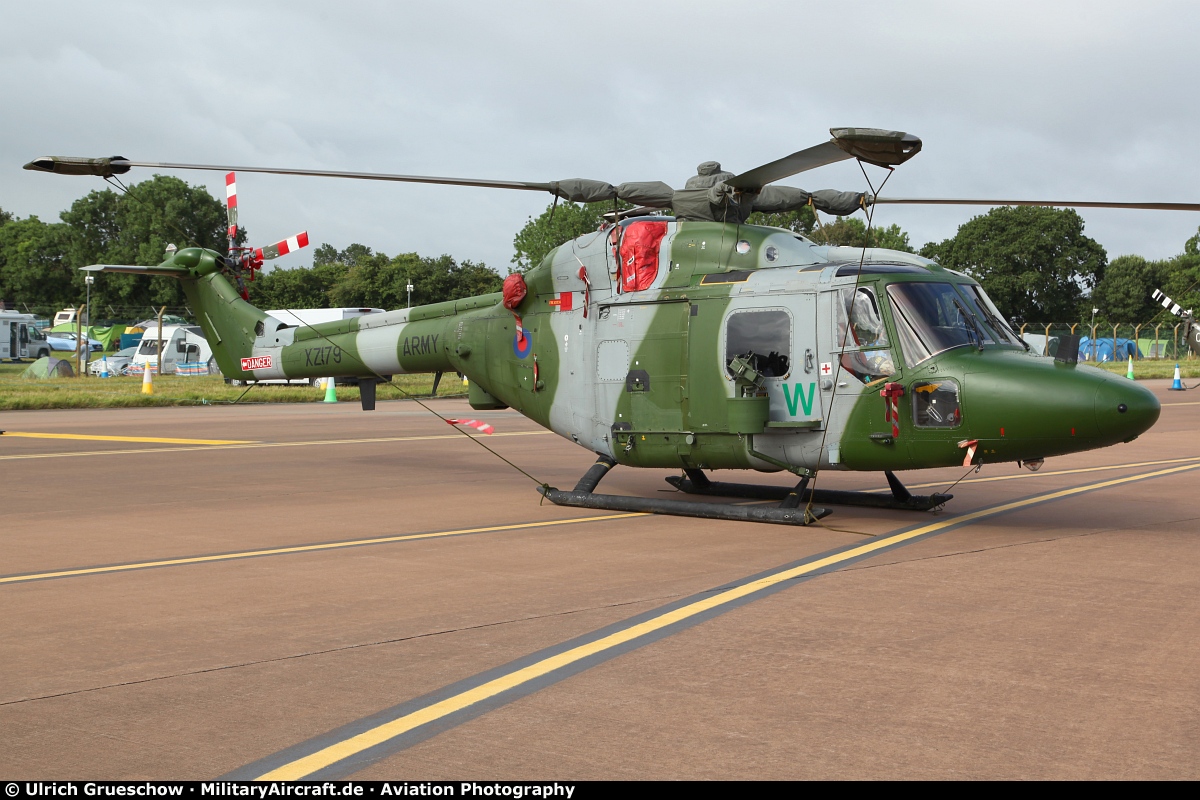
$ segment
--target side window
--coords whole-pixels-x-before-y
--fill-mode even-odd
[[[758,374],[768,378],[786,376],[790,370],[790,350],[792,337],[790,313],[781,309],[758,311],[742,311],[731,314],[726,323],[725,352],[724,363],[727,375],[734,377],[729,365],[737,358],[743,358]]]
[[[834,295],[837,347],[846,350],[841,357],[841,367],[866,385],[894,374],[896,368],[889,344],[888,335],[878,299],[870,286],[844,287]]]
[[[836,297],[838,327],[837,340],[839,347],[854,348],[879,348],[888,346],[887,333],[878,301],[872,288],[867,286],[843,288]]]
[[[962,423],[962,416],[959,398],[959,388],[954,380],[915,382],[912,387],[913,420],[916,427],[929,428],[956,428]]]

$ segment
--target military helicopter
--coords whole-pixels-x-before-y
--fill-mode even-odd
[[[137,162],[122,158],[38,158],[25,169],[111,177],[135,167],[220,170],[489,187],[544,192],[567,201],[625,200],[637,206],[631,213],[617,211],[600,229],[557,247],[528,273],[510,275],[498,293],[314,325],[274,318],[249,304],[231,284],[262,265],[256,252],[181,248],[157,266],[95,265],[83,269],[178,277],[226,377],[244,379],[358,377],[364,410],[374,408],[376,383],[399,373],[461,373],[469,379],[469,404],[476,409],[512,408],[599,457],[573,490],[539,487],[546,499],[567,506],[802,525],[829,514],[828,503],[924,511],[942,506],[951,494],[911,495],[896,471],[1014,461],[1035,470],[1049,457],[1131,441],[1155,424],[1161,409],[1153,393],[1123,378],[1078,364],[1078,338],[1065,337],[1054,359],[1033,354],[974,279],[907,252],[821,245],[792,231],[745,224],[751,211],[781,212],[806,206],[842,216],[886,202],[1200,209],[1198,204],[897,199],[829,190],[811,192],[772,184],[791,175],[849,158],[891,170],[921,151],[921,140],[903,132],[841,127],[829,141],[734,176],[707,161],[680,191],[660,182],[613,184],[583,179],[538,183],[290,169]],[[615,466],[682,469],[669,483],[686,493],[772,501],[778,504],[733,504],[598,494],[598,482]],[[883,471],[891,495],[809,488],[819,470]],[[709,470],[789,471],[799,479],[794,488],[712,481]]]

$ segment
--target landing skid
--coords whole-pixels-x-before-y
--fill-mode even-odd
[[[798,492],[783,490],[777,497],[763,498],[782,500],[778,506],[744,505],[733,505],[652,498],[644,498],[598,494],[593,492],[600,481],[617,462],[602,456],[581,479],[573,491],[564,491],[551,487],[539,487],[539,492],[556,505],[617,511],[649,513],[710,519],[750,522],[757,522],[803,526],[827,516],[832,510],[821,507],[804,508]],[[802,490],[807,481],[805,477],[798,488]],[[729,486],[733,484],[712,484]]]
[[[812,490],[806,488],[806,479],[795,489],[773,486],[719,482],[712,481],[699,469],[685,469],[686,476],[671,476],[666,478],[667,482],[684,492],[694,494],[768,500],[784,500],[794,496],[799,489],[799,502],[919,511],[925,511],[937,508],[953,498],[951,494],[912,495],[891,471],[884,472],[892,491],[890,495],[861,492],[816,489]]]

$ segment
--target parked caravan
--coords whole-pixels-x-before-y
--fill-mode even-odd
[[[73,308],[66,308],[56,313],[53,319],[52,327],[68,324],[73,325],[77,325],[77,317],[80,316],[78,310]],[[86,310],[82,315],[82,325],[87,326],[88,322]]]
[[[0,310],[0,359],[9,360],[35,359],[50,356],[51,348],[39,323],[45,324],[34,315]]]
[[[162,362],[157,371],[164,375],[174,373],[178,364],[186,362],[191,363],[207,363],[212,356],[212,351],[200,327],[195,325],[164,325],[162,329],[163,356]],[[158,364],[158,328],[145,333],[129,366],[129,372],[142,372],[148,363],[153,366]]]

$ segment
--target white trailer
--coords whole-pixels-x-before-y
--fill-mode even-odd
[[[162,374],[174,373],[178,364],[183,362],[204,363],[212,358],[212,351],[200,327],[195,325],[164,325],[162,331],[163,355],[157,371]],[[130,370],[137,371],[144,369],[148,363],[153,365],[158,364],[158,328],[146,331],[130,364]]]
[[[40,358],[51,355],[51,348],[43,332],[37,325],[40,320],[34,315],[0,310],[0,360],[15,360]]]

